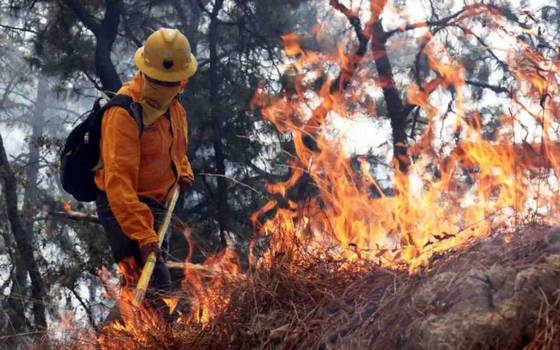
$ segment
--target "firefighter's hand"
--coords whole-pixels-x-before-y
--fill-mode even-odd
[[[145,264],[151,252],[155,253],[156,259],[160,256],[161,252],[161,251],[158,244],[159,243],[153,242],[144,245],[140,245],[140,252],[143,265],[144,264]]]
[[[194,182],[194,178],[191,176],[181,176],[178,182],[180,189],[181,192],[185,192],[189,187],[191,187]]]

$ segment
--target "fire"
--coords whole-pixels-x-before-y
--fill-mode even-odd
[[[301,38],[297,35],[293,34],[288,34],[281,37],[284,42],[286,55],[290,56],[294,56],[302,52],[299,42]]]
[[[126,333],[138,341],[143,341],[145,336],[145,331],[151,327],[154,329],[160,329],[159,324],[159,319],[157,313],[144,305],[139,308],[134,308],[134,291],[133,287],[139,276],[135,272],[135,264],[132,259],[126,260],[119,264],[119,271],[121,275],[121,279],[124,283],[120,287],[110,280],[112,277],[106,268],[99,272],[100,277],[104,283],[107,291],[106,298],[116,300],[116,307],[121,317],[121,319],[109,323],[105,328],[106,334],[98,339],[99,343],[106,348],[112,348],[111,336],[120,332]]]
[[[227,305],[229,301],[229,293],[234,282],[238,282],[243,278],[239,271],[239,265],[237,261],[237,256],[232,248],[227,248],[218,254],[207,259],[202,266],[194,264],[186,263],[184,267],[184,272],[185,278],[183,282],[183,286],[190,296],[189,300],[191,304],[191,308],[190,321],[202,324],[207,324],[219,311],[224,309]]]
[[[554,222],[553,212],[557,212],[557,156],[560,144],[551,135],[556,122],[543,103],[543,95],[557,89],[557,65],[525,45],[520,49],[511,48],[510,59],[519,80],[519,92],[512,92],[512,101],[525,110],[528,98],[540,102],[544,117],[533,112],[522,114],[534,117],[533,123],[543,126],[542,140],[528,143],[515,140],[513,134],[520,124],[503,122],[496,141],[486,140],[482,135],[480,117],[473,108],[478,104],[465,93],[465,70],[429,32],[422,40],[427,43],[425,53],[431,69],[437,76],[419,86],[413,83],[408,86],[407,101],[421,108],[429,121],[423,133],[408,149],[414,160],[406,174],[396,172],[392,174],[392,195],[386,195],[364,161],[356,168],[342,146],[341,140],[331,136],[325,126],[331,118],[352,118],[352,107],[361,102],[355,98],[364,94],[360,89],[385,88],[388,81],[367,75],[366,66],[357,68],[361,86],[352,86],[349,93],[332,92],[330,79],[316,92],[305,82],[316,69],[317,56],[323,62],[332,62],[343,68],[348,65],[348,55],[305,51],[293,41],[299,37],[287,34],[286,57],[293,57],[294,47],[299,48],[292,67],[299,78],[296,94],[270,95],[260,89],[252,102],[261,109],[264,117],[275,125],[280,132],[292,134],[297,160],[291,162],[291,175],[286,181],[269,185],[269,191],[277,196],[252,217],[261,235],[269,237],[270,246],[259,261],[266,265],[278,254],[289,255],[293,263],[303,263],[306,257],[346,259],[351,263],[358,258],[372,259],[388,266],[406,266],[412,270],[424,264],[432,254],[467,243],[474,238],[488,235],[497,227],[512,227],[529,214],[537,212]],[[431,100],[438,91],[454,90],[456,109],[451,118]],[[488,17],[501,16],[493,9],[473,6],[463,17],[483,14]],[[461,142],[440,139],[441,131],[444,127],[452,134],[460,136]],[[260,222],[259,218],[266,212],[275,212],[273,218]],[[316,147],[308,146],[310,137]],[[378,7],[371,16],[382,12]],[[385,3],[373,2],[382,8]],[[371,113],[372,108],[365,108],[366,113]],[[505,30],[498,24],[496,30]]]
[[[176,308],[180,300],[179,301],[179,297],[164,297],[163,300],[169,309],[169,313],[172,314]]]
[[[209,258],[203,265],[199,265],[186,262],[184,266],[184,273],[183,292],[166,296],[161,299],[165,306],[160,305],[158,310],[153,308],[155,302],[145,302],[139,307],[134,306],[134,288],[138,278],[129,262],[124,262],[119,267],[125,281],[125,285],[117,289],[110,281],[106,269],[101,276],[107,285],[108,295],[117,301],[119,319],[107,323],[97,341],[102,348],[115,349],[121,347],[115,339],[124,335],[136,344],[149,344],[152,334],[158,334],[164,337],[172,324],[189,324],[204,327],[222,310],[228,305],[230,292],[238,283],[243,281],[244,277],[239,271],[239,265],[236,254],[230,247],[220,253]],[[181,299],[187,301],[188,309],[178,309]]]
[[[72,212],[72,208],[71,201],[67,201],[66,203],[65,201],[63,208],[66,213],[70,213]]]

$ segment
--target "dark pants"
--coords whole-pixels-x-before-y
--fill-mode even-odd
[[[131,239],[126,236],[115,218],[105,193],[99,190],[96,200],[97,214],[106,234],[114,258],[125,275],[125,286],[134,288],[136,286],[130,284],[136,282],[141,270],[142,264],[140,252],[137,241]],[[164,294],[170,290],[171,286],[171,282],[170,273],[166,265],[166,258],[168,246],[169,234],[169,229],[162,244],[161,249],[162,253],[156,262],[148,290],[146,296],[147,299],[161,299],[156,296],[162,293]],[[148,205],[154,216],[154,223],[156,232],[157,232],[164,218],[166,211],[166,207],[153,200],[147,199],[141,199],[142,202]]]

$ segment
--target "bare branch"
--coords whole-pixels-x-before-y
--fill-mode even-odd
[[[55,211],[51,211],[47,213],[49,216],[62,219],[75,221],[82,222],[86,222],[99,223],[99,219],[95,216],[89,215],[84,213],[73,211],[67,212]]]
[[[29,32],[29,33],[38,34],[38,32],[34,30],[26,28],[12,26],[8,25],[0,24],[0,28],[3,28],[14,31]]]
[[[479,4],[468,6],[463,8],[455,13],[451,15],[435,21],[423,21],[409,24],[404,27],[397,28],[393,30],[386,32],[386,39],[390,38],[394,34],[425,27],[431,27],[436,26],[436,27],[449,25],[451,21],[455,19],[460,20],[460,16],[468,10],[472,10],[478,7],[482,6],[486,9],[486,6]]]
[[[97,330],[97,326],[96,324],[90,308],[89,308],[81,297],[74,289],[74,288],[67,287],[67,289],[71,291],[74,296],[78,301],[84,309],[89,320],[91,326],[96,330]]]
[[[474,81],[470,80],[466,80],[465,83],[472,86],[480,87],[492,90],[496,93],[504,93],[509,95],[510,94],[510,90],[501,86],[493,85],[487,83]]]
[[[359,43],[356,52],[349,57],[350,66],[341,67],[341,72],[334,82],[331,87],[331,92],[334,92],[344,90],[352,78],[359,63],[363,58],[367,50],[367,46],[369,41],[369,34],[365,34],[372,32],[367,28],[364,30],[361,26],[361,22],[357,13],[355,13],[342,4],[337,0],[330,0],[330,6],[344,14],[353,28],[357,37]],[[371,25],[371,23],[367,23],[367,27]]]
[[[204,176],[218,177],[227,179],[256,193],[260,195],[264,195],[261,192],[254,188],[232,177],[220,174],[212,173],[199,173],[199,175]]]
[[[470,30],[462,26],[457,24],[456,27],[462,30],[465,34],[470,35],[472,35],[487,51],[498,63],[504,70],[509,71],[509,65],[498,57],[493,51],[487,43],[479,36]]]

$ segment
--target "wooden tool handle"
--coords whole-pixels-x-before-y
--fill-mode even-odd
[[[156,256],[153,252],[149,254],[144,266],[136,288],[133,303],[134,307],[139,307],[143,300],[155,266],[156,260]],[[165,237],[166,233],[169,226],[174,209],[179,196],[179,187],[176,186],[169,204],[163,221],[159,228],[158,235],[158,244],[160,248]]]

